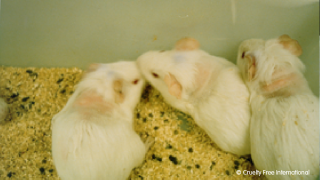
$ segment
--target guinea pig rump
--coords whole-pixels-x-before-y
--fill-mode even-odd
[[[53,139],[53,143],[60,144],[59,146],[55,146],[53,150],[53,154],[57,170],[59,174],[62,178],[73,173],[72,179],[106,179],[111,177],[123,179],[130,175],[131,169],[141,164],[144,158],[145,152],[145,147],[139,136],[133,130],[129,122],[118,120],[107,119],[99,119],[108,123],[103,125],[92,122],[94,121],[81,120],[81,119],[69,121],[57,121],[55,125],[63,128],[54,128],[56,136]],[[66,117],[69,118],[79,118],[74,114]]]

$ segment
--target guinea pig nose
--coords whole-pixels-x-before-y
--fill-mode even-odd
[[[152,71],[152,75],[156,78],[160,77],[159,76],[159,75],[153,72]]]
[[[132,82],[135,86],[139,81],[139,79],[136,79]]]

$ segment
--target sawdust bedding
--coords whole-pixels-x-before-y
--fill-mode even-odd
[[[55,169],[51,154],[51,118],[61,110],[74,90],[74,86],[81,78],[82,70],[77,68],[26,68],[0,67],[0,97],[4,98],[10,107],[10,113],[4,122],[0,124],[0,179],[59,179]],[[158,91],[147,85],[142,95],[141,100],[135,111],[134,127],[138,134],[144,139],[149,135],[155,138],[155,143],[147,153],[144,163],[132,171],[130,178],[135,180],[164,179],[258,179],[264,179],[264,177],[237,175],[235,170],[255,170],[250,157],[240,157],[220,150],[200,128],[196,125],[191,117],[171,107],[165,103]]]

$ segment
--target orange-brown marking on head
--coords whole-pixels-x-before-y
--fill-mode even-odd
[[[296,56],[300,56],[302,53],[302,49],[299,43],[295,40],[290,38],[291,37],[287,35],[283,35],[278,38],[281,45],[282,43],[283,47],[294,55]]]
[[[113,107],[113,105],[112,104],[105,101],[104,100],[102,96],[94,92],[87,92],[85,93],[80,95],[75,101],[73,105],[75,107],[81,108],[81,110],[80,111],[86,114],[90,113],[88,112],[97,113],[95,112],[103,113],[110,112]]]
[[[200,44],[196,39],[192,38],[191,38],[185,37],[187,38],[183,38],[176,42],[175,47],[176,50],[181,51],[190,51],[194,50],[199,49],[200,45]]]

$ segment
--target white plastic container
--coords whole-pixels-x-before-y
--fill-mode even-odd
[[[199,40],[204,50],[212,54],[224,57],[235,63],[237,48],[241,41],[250,38],[261,38],[268,39],[287,34],[299,41],[303,49],[303,54],[301,58],[306,65],[306,76],[314,93],[319,95],[319,0],[215,0],[204,0],[198,1],[194,0],[162,1],[155,0],[147,1],[135,1],[99,0],[95,1],[77,0],[66,1],[62,0],[41,1],[35,0],[1,0],[0,30],[0,65],[20,67],[70,67],[74,66],[83,68],[92,62],[111,62],[120,59],[134,59],[144,52],[154,49],[170,49],[175,42],[182,37],[190,36]]]

